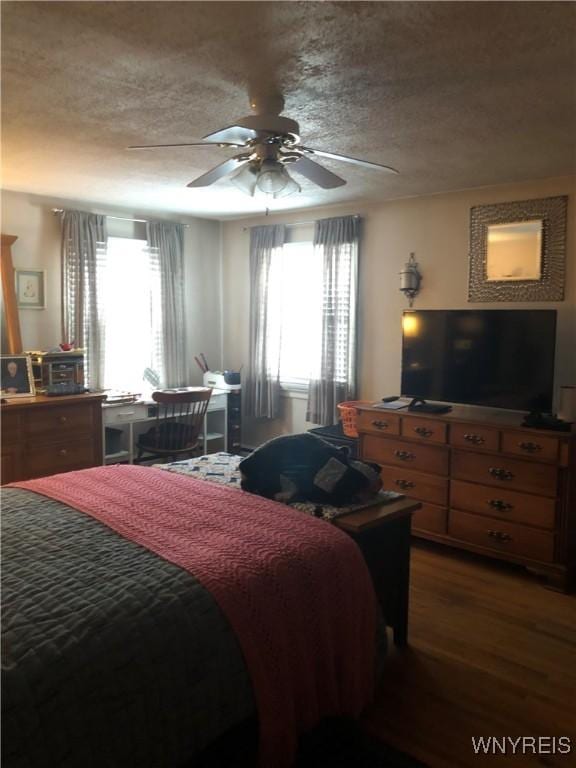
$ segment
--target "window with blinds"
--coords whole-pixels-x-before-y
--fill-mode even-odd
[[[146,241],[121,237],[109,237],[106,255],[99,261],[98,274],[99,315],[101,326],[102,377],[104,388],[124,390],[145,394],[155,388],[151,383],[155,375],[159,377],[162,370],[162,320],[160,267],[157,250],[149,248]]]
[[[268,296],[268,320],[270,332],[268,339],[268,357],[272,360],[280,359],[280,383],[287,389],[306,389],[310,380],[320,378],[322,356],[335,373],[334,380],[348,382],[350,339],[355,335],[355,309],[352,305],[352,298],[355,294],[355,285],[351,284],[353,279],[351,247],[348,262],[348,269],[341,267],[335,275],[324,275],[323,251],[314,248],[311,241],[286,243],[272,258]],[[324,325],[325,331],[324,345],[322,339]],[[278,341],[277,326],[281,329]]]

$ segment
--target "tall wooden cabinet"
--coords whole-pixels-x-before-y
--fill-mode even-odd
[[[102,395],[85,394],[81,395],[54,397],[39,396],[32,398],[13,399],[1,405],[1,484],[91,467],[102,464]]]
[[[414,514],[412,531],[417,536],[522,565],[547,577],[550,583],[564,589],[573,584],[576,573],[576,440],[575,434],[523,428],[519,416],[462,407],[442,416],[426,415],[361,407],[358,420],[361,458],[381,464],[384,487],[421,501],[423,507]]]

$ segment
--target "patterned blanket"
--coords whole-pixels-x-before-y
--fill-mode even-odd
[[[238,466],[243,458],[226,452],[220,452],[196,458],[165,464],[154,465],[157,469],[188,475],[212,482],[240,488],[240,473]],[[311,515],[329,521],[341,516],[373,506],[390,503],[403,497],[403,495],[392,491],[381,491],[368,501],[341,506],[321,505],[308,502],[295,502],[288,505]]]

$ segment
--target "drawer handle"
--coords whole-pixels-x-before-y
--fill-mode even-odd
[[[410,461],[416,459],[415,454],[412,453],[408,451],[396,450],[395,449],[394,454],[395,456],[404,461]]]
[[[514,478],[514,474],[508,470],[501,468],[490,467],[488,471],[494,477],[500,480],[505,481],[509,481]]]
[[[534,453],[542,450],[542,446],[536,443],[528,441],[523,441],[518,443],[518,445],[521,449],[530,453]]]
[[[508,511],[514,509],[513,505],[509,503],[499,499],[492,499],[486,502],[489,506],[500,511]]]
[[[507,533],[501,531],[493,530],[488,530],[487,535],[499,541],[508,542],[513,540],[511,535]]]
[[[120,412],[116,414],[117,419],[118,418],[122,417],[131,416],[135,415],[135,411],[131,411],[129,412]]]
[[[374,426],[379,429],[384,429],[388,427],[389,423],[386,421],[379,420],[375,420],[371,422],[373,426]]]
[[[471,443],[475,445],[479,445],[484,444],[485,440],[483,436],[473,433],[464,433],[464,440]]]
[[[397,479],[394,481],[396,485],[404,490],[411,488],[414,488],[416,484],[413,482],[408,480],[402,479]]]
[[[422,437],[426,438],[431,436],[432,434],[433,436],[433,430],[428,429],[424,427],[416,427],[415,426],[414,431],[415,432]]]
[[[64,423],[66,423],[68,419],[67,418],[67,417],[63,415],[59,417],[59,422],[63,424]]]
[[[68,452],[67,449],[63,448],[58,452],[63,456],[66,456]]]

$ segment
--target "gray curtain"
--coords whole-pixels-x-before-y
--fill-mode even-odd
[[[104,216],[78,211],[64,211],[61,220],[62,292],[62,340],[66,342],[74,341],[76,346],[86,350],[85,361],[85,384],[92,390],[102,389],[104,338],[104,329],[99,310],[99,266],[106,257],[106,244],[107,240],[106,221]]]
[[[258,418],[273,419],[279,416],[280,384],[279,380],[281,329],[280,324],[271,317],[269,299],[274,252],[283,247],[285,240],[285,225],[253,227],[250,231],[250,291],[249,361],[247,383],[245,393],[246,415]]]
[[[184,240],[183,225],[171,222],[147,222],[146,228],[148,245],[158,253],[161,281],[163,370],[160,374],[162,386],[167,387],[187,386],[188,382],[188,370],[184,292],[184,272],[183,249]]]
[[[357,312],[358,256],[361,221],[357,215],[320,220],[315,223],[314,248],[321,252],[323,263],[322,336],[320,378],[309,383],[306,421],[324,425],[334,424],[338,419],[337,403],[356,398]]]

